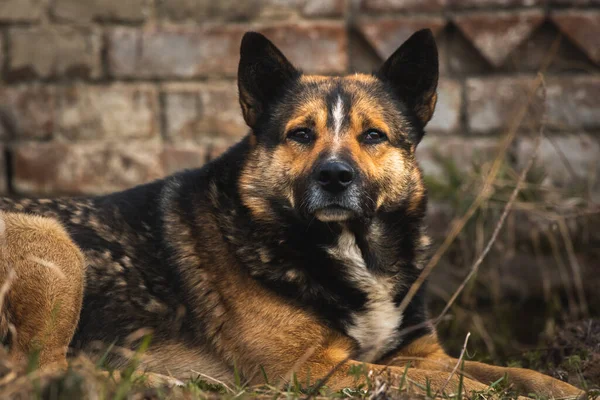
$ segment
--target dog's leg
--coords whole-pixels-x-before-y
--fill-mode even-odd
[[[271,383],[291,382],[293,374],[302,385],[309,382],[311,386],[324,379],[324,383],[329,389],[337,390],[356,387],[357,385],[366,383],[366,372],[371,371],[377,374],[389,375],[391,385],[397,387],[403,383],[405,387],[423,393],[423,388],[429,387],[433,392],[443,390],[447,393],[456,393],[462,383],[463,393],[469,393],[473,391],[482,392],[487,390],[488,386],[474,380],[465,378],[459,384],[460,376],[451,376],[450,372],[436,371],[427,371],[423,369],[413,368],[408,369],[365,363],[349,359],[353,346],[352,341],[346,337],[333,334],[324,344],[312,347],[316,342],[306,343],[300,348],[278,348],[276,358],[267,357],[275,362],[269,363],[269,361],[260,363]],[[258,372],[259,367],[248,360],[239,362],[244,376],[251,377],[250,384],[265,384],[262,372]],[[352,371],[353,367],[362,367],[364,373],[356,373]],[[265,347],[262,351],[269,351],[269,347]],[[253,367],[254,371],[250,371],[248,367]]]
[[[235,299],[213,308],[219,317],[214,320],[220,324],[206,326],[207,331],[219,332],[213,340],[222,359],[237,367],[239,375],[250,384],[264,384],[264,373],[271,384],[290,382],[294,373],[301,385],[313,385],[325,377],[327,387],[337,390],[365,382],[365,376],[356,377],[350,372],[353,366],[362,365],[361,361],[353,361],[350,357],[355,349],[356,343],[350,337],[337,333],[324,325],[311,313],[303,312],[294,305],[273,295],[252,281],[240,276],[230,275],[228,280],[220,281],[217,287],[222,299]],[[413,385],[429,386],[434,392],[444,389],[448,393],[456,393],[460,378],[443,368],[431,368],[413,364],[413,368],[409,368],[406,376]],[[463,387],[466,392],[487,390],[489,386],[472,379],[463,378]],[[393,385],[399,385],[404,374],[405,361],[390,369]],[[388,367],[382,364],[365,364],[366,368],[377,373],[387,371]],[[448,358],[438,345],[441,354]]]
[[[55,220],[43,217],[9,213],[0,213],[0,283],[7,289],[1,311],[4,329],[8,330],[9,323],[14,327],[10,336],[10,354],[16,361],[24,361],[37,352],[40,367],[48,368],[52,366],[67,367],[66,352],[77,325],[82,302],[84,283],[84,258],[63,227]]]
[[[474,391],[481,393],[489,392],[488,386],[472,379],[466,378],[461,379],[458,375],[453,375],[449,372],[427,370],[416,368],[405,369],[398,367],[379,365],[352,360],[344,362],[348,354],[348,346],[344,339],[340,338],[338,342],[334,341],[327,346],[316,351],[303,363],[298,362],[296,366],[280,375],[284,381],[289,382],[293,372],[299,382],[304,383],[309,377],[313,385],[319,380],[326,378],[324,384],[331,389],[338,390],[366,383],[366,372],[371,371],[377,374],[382,374],[387,383],[395,388],[401,386],[412,392],[423,393],[427,387],[433,392],[442,391],[448,394],[456,394],[462,385],[463,394],[468,394]],[[354,367],[364,367],[363,373],[356,374],[350,370]],[[259,383],[260,378],[254,383]]]
[[[465,361],[462,368],[458,360],[447,355],[439,344],[436,336],[432,334],[415,341],[387,361],[391,365],[405,365],[408,360],[414,360],[411,365],[428,370],[443,371],[451,371],[456,368],[458,373],[463,373],[467,376],[484,384],[488,385],[504,377],[518,390],[525,395],[534,393],[555,398],[575,398],[581,395],[583,391],[571,385],[543,374],[528,369],[499,367],[472,361]]]
[[[326,383],[328,387],[337,390],[347,387],[356,387],[358,384],[365,383],[366,377],[361,377],[358,379],[350,373],[350,367],[364,365],[367,371],[372,371],[377,374],[382,374],[385,381],[389,372],[389,383],[393,388],[397,388],[401,386],[408,389],[409,391],[423,394],[429,388],[432,393],[443,392],[449,395],[457,394],[461,387],[463,394],[468,394],[472,392],[484,393],[489,392],[489,386],[475,380],[464,377],[462,379],[457,375],[453,375],[449,372],[435,371],[416,368],[410,368],[406,369],[398,367],[386,366],[355,361],[349,361],[345,366],[340,368],[339,373],[334,373]]]
[[[499,367],[471,361],[466,361],[464,367],[465,372],[476,379],[482,382],[492,382],[506,375],[509,382],[513,384],[523,393],[534,393],[557,398],[575,398],[583,394],[583,391],[567,383],[535,371],[522,368]]]

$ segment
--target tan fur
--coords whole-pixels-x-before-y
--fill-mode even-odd
[[[472,380],[489,384],[506,376],[509,383],[513,384],[515,388],[525,393],[535,393],[540,395],[558,398],[575,397],[584,393],[578,389],[568,384],[553,378],[531,370],[520,368],[511,368],[494,366],[478,362],[465,361],[463,373]],[[440,345],[436,336],[432,334],[418,339],[398,354],[385,361],[388,365],[397,366],[405,366],[407,361],[412,360],[411,365],[427,371],[439,371],[450,372],[455,369],[459,361],[447,355]],[[460,375],[460,366],[457,371]]]
[[[367,179],[386,187],[386,191],[376,199],[378,208],[397,204],[406,199],[407,195],[405,188],[411,184],[418,186],[418,192],[409,199],[410,203],[409,211],[415,209],[420,203],[425,192],[421,182],[421,173],[415,163],[415,148],[405,151],[386,144],[379,146],[362,146],[357,138],[367,130],[375,128],[390,136],[395,134],[386,121],[385,110],[378,99],[363,88],[362,84],[376,82],[375,78],[363,73],[344,77],[301,76],[301,82],[316,84],[317,89],[313,92],[305,94],[300,104],[294,110],[281,134],[284,136],[294,129],[310,126],[317,136],[316,142],[309,147],[290,141],[284,141],[272,153],[259,149],[248,160],[241,177],[239,186],[244,203],[258,219],[268,220],[270,212],[263,194],[267,191],[278,190],[293,203],[293,190],[292,185],[296,178],[308,172],[322,154],[329,151],[349,153]],[[352,106],[349,112],[350,126],[340,134],[341,139],[337,139],[327,124],[327,107],[323,94],[330,90],[336,82],[341,84],[347,92],[351,93],[354,99]],[[280,172],[266,177],[258,171],[268,170]],[[396,114],[397,122],[402,126],[406,126],[402,116]]]
[[[194,214],[194,223],[204,228],[197,234],[183,220],[191,217],[172,207],[163,209],[164,234],[176,250],[177,261],[186,260],[178,268],[186,293],[191,293],[187,310],[196,316],[210,342],[203,346],[171,341],[171,337],[148,350],[141,361],[141,367],[153,372],[157,382],[168,375],[183,379],[198,375],[211,377],[227,383],[233,381],[232,364],[250,384],[264,384],[261,366],[271,382],[289,381],[294,372],[302,384],[310,377],[312,383],[330,374],[327,385],[336,390],[359,383],[349,373],[350,368],[362,363],[351,358],[359,340],[332,329],[311,312],[266,289],[241,268],[232,254],[233,247],[224,247],[219,232],[223,231],[210,213]],[[414,156],[416,144],[398,147],[386,142],[376,146],[362,146],[358,139],[366,130],[374,128],[399,141],[408,142],[408,121],[379,99],[363,87],[377,82],[373,76],[358,74],[346,77],[303,76],[299,79],[315,88],[298,101],[281,132],[282,140],[292,130],[309,126],[318,138],[310,147],[286,139],[274,149],[262,148],[254,134],[248,139],[252,150],[245,162],[238,182],[240,198],[256,220],[277,222],[265,193],[289,200],[290,207],[294,207],[294,183],[300,175],[307,174],[320,156],[327,152],[342,152],[349,155],[365,179],[383,188],[375,200],[378,209],[390,208],[404,201],[408,202],[408,212],[416,212],[425,198],[425,188]],[[52,219],[4,213],[3,218],[6,226],[0,262],[0,281],[6,281],[10,267],[17,272],[1,315],[6,330],[9,322],[14,325],[18,334],[12,350],[15,358],[22,358],[35,347],[41,347],[41,364],[65,363],[65,351],[77,324],[83,287],[83,257],[61,226]],[[377,372],[390,371],[393,384],[398,384],[408,363],[408,386],[429,384],[434,393],[443,389],[450,394],[459,390],[460,372],[450,376],[458,361],[447,355],[434,334],[415,340],[387,359],[365,366]],[[533,371],[515,368],[496,367],[474,362],[465,362],[464,391],[483,391],[506,373],[510,381],[526,393],[535,392],[559,397],[580,395],[579,389]],[[354,99],[348,112],[349,123],[342,128],[337,123],[332,130],[328,125],[328,109],[323,96],[337,83]],[[134,242],[131,231],[116,229],[93,216],[84,221],[81,214],[86,205],[78,204],[74,217],[107,241],[118,243],[130,254]],[[241,87],[240,100],[245,120],[252,128],[263,106]],[[416,111],[418,119],[426,123],[432,116],[437,96],[433,90]],[[87,259],[109,264],[110,255],[88,251]],[[301,282],[304,278],[302,269],[290,269],[285,276],[290,281]],[[217,186],[210,186],[207,199],[219,211]],[[265,263],[272,261],[268,249],[258,249],[258,256]],[[108,268],[121,268],[134,262],[128,258]],[[199,242],[214,250],[209,254],[197,251]],[[361,334],[367,335],[375,318],[371,318]],[[424,249],[430,240],[423,235],[419,240]],[[52,318],[52,310],[60,303],[56,318]],[[419,253],[414,257],[421,265],[423,255]],[[122,218],[115,214],[115,225]],[[88,275],[101,280],[93,271]]]
[[[25,360],[34,351],[39,351],[39,363],[41,367],[57,366],[66,367],[66,352],[78,322],[84,287],[84,259],[82,254],[61,225],[53,219],[37,216],[30,216],[22,214],[0,213],[0,261],[0,284],[8,284],[8,289],[1,312],[2,336],[11,335],[11,356],[16,360]]]
[[[385,187],[377,200],[378,209],[408,200],[408,212],[416,211],[426,194],[421,174],[415,159],[415,145],[408,150],[384,144],[377,146],[361,146],[356,138],[367,129],[375,128],[389,135],[399,134],[390,128],[379,101],[361,88],[361,83],[372,83],[377,79],[368,75],[357,74],[341,78],[303,75],[300,80],[317,88],[314,92],[306,94],[294,109],[281,133],[283,137],[292,130],[309,126],[314,131],[317,138],[311,147],[285,140],[272,151],[258,148],[251,155],[243,169],[239,185],[241,197],[256,219],[269,220],[272,216],[264,194],[280,191],[282,199],[287,197],[293,207],[293,181],[309,171],[323,152],[342,151],[351,156],[368,180],[380,183]],[[293,371],[302,383],[308,375],[314,379],[325,376],[339,363],[349,358],[355,346],[354,341],[329,329],[309,313],[264,290],[252,280],[239,275],[232,270],[227,281],[213,282],[219,285],[219,298],[229,306],[215,322],[222,327],[222,340],[216,344],[226,359],[235,361],[244,376],[254,377],[250,383],[262,383],[262,376],[256,367],[262,364],[270,380],[289,379]],[[409,381],[421,385],[429,383],[433,391],[444,389],[448,393],[457,393],[460,372],[450,376],[458,361],[444,352],[434,334],[417,340],[380,364],[366,364],[368,368],[377,371],[389,370],[397,384],[408,362],[412,365],[407,374]],[[525,393],[536,393],[558,396],[576,396],[582,393],[579,389],[536,372],[522,369],[494,367],[479,363],[466,362],[464,388],[467,393],[472,390],[482,391],[507,372],[510,381]],[[339,135],[327,125],[327,107],[323,93],[327,93],[336,82],[341,82],[345,91],[352,94],[353,102],[349,114],[350,123]],[[330,376],[327,385],[336,389],[355,385],[355,379],[347,374],[350,367],[360,363],[355,360],[350,360]],[[426,103],[419,106],[417,115],[424,123],[430,119],[435,108],[437,96],[434,91],[425,98]],[[401,116],[397,116],[396,126],[406,126]],[[227,255],[223,255],[220,265],[228,265]],[[302,279],[302,275],[293,273],[289,279]],[[408,193],[405,187],[413,187],[414,191]],[[421,241],[428,242],[428,238],[424,235]]]
[[[242,375],[250,378],[248,384],[264,384],[262,373],[256,366],[262,366],[271,382],[289,381],[294,372],[300,382],[305,382],[309,376],[313,383],[337,368],[327,381],[327,386],[333,389],[355,386],[358,382],[348,373],[351,366],[364,364],[350,358],[355,345],[352,339],[342,336],[325,326],[315,317],[267,291],[255,282],[232,270],[228,275],[229,279],[217,283],[219,296],[228,305],[221,318],[215,318],[214,324],[221,327],[221,340],[215,345],[224,358],[238,366]],[[459,386],[459,372],[450,378],[450,373],[458,361],[447,355],[440,345],[435,334],[417,340],[396,355],[378,364],[365,363],[366,368],[377,372],[390,372],[394,384],[398,384],[404,374],[406,363],[411,362],[407,374],[408,384],[416,390],[428,383],[434,391],[444,388],[447,393],[456,393]],[[575,397],[583,392],[572,386],[531,370],[497,367],[475,362],[466,362],[463,390],[467,393],[471,391],[485,391],[491,383],[508,373],[509,380],[526,393],[532,392],[560,397]],[[171,355],[166,347],[161,359],[169,363],[178,354],[185,360],[192,355],[192,350],[176,349]],[[212,364],[216,369],[205,374],[230,383],[234,378]],[[226,263],[228,255],[224,254],[222,262]]]
[[[222,304],[223,308],[217,307],[207,329],[213,331],[220,329],[219,341],[214,344],[214,353],[209,354],[177,343],[165,343],[144,355],[141,365],[144,370],[153,371],[147,384],[181,384],[174,378],[183,379],[200,374],[226,382],[233,382],[233,377],[226,364],[233,362],[252,385],[263,383],[262,373],[258,367],[262,366],[272,382],[288,381],[294,372],[300,382],[313,381],[326,376],[337,367],[326,383],[332,390],[359,384],[349,372],[350,366],[363,364],[350,358],[355,345],[352,339],[334,332],[314,316],[266,290],[232,267],[224,280],[211,280],[210,271],[204,276],[195,279],[210,279],[216,288],[214,304]],[[12,356],[20,360],[37,347],[40,351],[41,366],[59,365],[64,367],[66,349],[77,323],[83,288],[83,257],[61,226],[53,219],[15,214],[1,214],[5,227],[2,236],[0,279],[4,283],[11,267],[18,273],[8,293],[2,316],[4,321],[15,326],[17,337],[12,349]],[[417,340],[392,357],[377,364],[365,364],[368,369],[379,373],[390,372],[393,384],[399,384],[408,361],[407,385],[415,390],[428,383],[433,391],[444,389],[446,393],[456,393],[459,386],[459,373],[449,377],[457,362],[443,351],[435,334]],[[466,392],[486,390],[489,384],[508,374],[509,381],[526,393],[534,392],[559,397],[575,396],[582,393],[577,388],[531,370],[498,367],[466,361],[463,387]],[[219,260],[220,268],[227,268],[231,255],[224,251]],[[182,232],[178,232],[178,237],[183,239]],[[188,284],[197,285],[191,279]],[[59,304],[57,312],[52,311]]]

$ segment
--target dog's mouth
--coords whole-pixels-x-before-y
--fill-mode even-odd
[[[320,221],[325,222],[340,222],[345,221],[353,217],[355,213],[350,209],[337,205],[330,205],[325,207],[317,209],[314,213],[315,217]]]

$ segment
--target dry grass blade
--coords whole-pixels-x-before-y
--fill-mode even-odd
[[[571,285],[571,280],[568,272],[568,268],[563,259],[563,255],[561,253],[561,249],[557,238],[554,231],[546,231],[545,235],[550,245],[551,250],[556,263],[560,279],[565,289],[570,316],[575,319],[578,314],[578,308],[576,302],[573,285]]]
[[[514,139],[518,128],[525,116],[528,108],[542,82],[540,74],[537,80],[534,84],[525,107],[523,107],[500,146],[497,155],[487,176],[482,188],[473,202],[465,214],[459,219],[452,222],[452,228],[441,246],[440,246],[411,287],[402,301],[399,306],[399,310],[404,311],[439,261],[448,249],[483,202],[487,200],[491,194],[491,189],[502,164],[504,156],[509,146]]]
[[[402,313],[411,301],[439,261],[448,249],[483,202],[490,197],[490,189],[493,187],[495,179],[499,172],[503,159],[508,148],[514,139],[518,129],[527,114],[529,107],[536,96],[537,91],[543,82],[543,75],[548,67],[556,56],[558,50],[561,42],[561,35],[559,34],[554,41],[546,55],[537,77],[528,94],[526,103],[519,110],[500,145],[495,159],[486,178],[482,188],[473,202],[465,214],[460,218],[451,222],[452,229],[446,236],[445,240],[435,253],[411,287],[400,304],[398,308]]]
[[[16,273],[14,269],[12,268],[11,268],[8,273],[6,277],[6,279],[0,287],[0,310],[3,310],[5,298],[12,285],[12,284],[16,277]]]
[[[464,357],[469,338],[471,334],[472,333],[468,332],[465,339],[461,352],[456,364],[453,369],[451,373],[448,377],[444,384],[436,393],[433,397],[433,398],[437,398],[439,394],[444,392],[445,389],[456,372]],[[458,395],[461,396],[460,392]]]
[[[345,364],[352,359],[352,355],[350,355],[341,361],[330,370],[328,374],[324,377],[311,389],[307,395],[304,400],[309,400],[315,397],[315,396],[337,370]]]
[[[311,347],[304,353],[302,357],[299,358],[290,369],[287,374],[283,375],[289,377],[289,382],[293,382],[295,372],[305,363],[308,361],[308,360],[314,353],[317,349],[317,345]],[[282,391],[286,383],[284,379],[278,387],[278,391]]]
[[[528,173],[534,165],[544,133],[545,122],[543,119],[536,139],[533,151],[529,158],[527,163],[519,175],[517,182],[509,198],[489,240],[486,246],[472,266],[469,273],[447,303],[437,319],[436,324],[437,325],[454,303],[467,284],[478,271],[481,264],[491,249],[499,234],[507,218],[526,178]],[[543,78],[540,74],[539,78],[543,89],[543,96],[545,99],[545,88]]]
[[[409,326],[398,331],[397,336],[402,337],[410,333],[423,328],[429,327],[437,322],[437,318],[433,318],[425,321],[421,323]],[[447,321],[453,319],[451,318],[453,317],[449,316],[444,318],[443,319]]]
[[[572,268],[574,276],[574,281],[579,301],[580,311],[585,318],[588,314],[588,310],[582,278],[581,268],[577,259],[570,233],[564,218],[558,218],[558,226],[566,248],[570,264]]]

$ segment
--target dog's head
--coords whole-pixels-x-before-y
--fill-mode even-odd
[[[257,218],[272,219],[281,212],[290,212],[307,221],[316,219],[324,222],[371,218],[381,211],[392,211],[402,206],[409,210],[418,208],[422,205],[425,192],[420,171],[415,160],[415,150],[434,111],[438,76],[438,60],[436,44],[430,30],[421,30],[414,34],[386,60],[378,71],[372,75],[358,74],[342,77],[333,77],[306,75],[297,70],[273,44],[261,34],[250,32],[243,37],[238,75],[239,98],[245,120],[252,130],[249,140],[252,149],[240,177],[240,191],[243,201]]]

